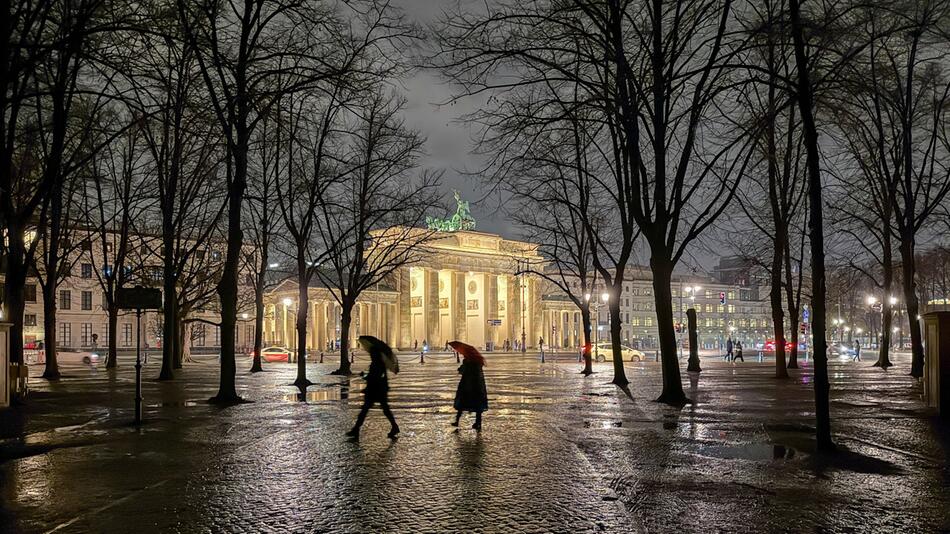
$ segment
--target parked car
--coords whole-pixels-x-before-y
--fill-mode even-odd
[[[83,351],[57,350],[56,355],[57,363],[69,365],[72,364],[83,364],[91,367],[95,367],[99,364],[100,357],[99,353],[95,351]]]
[[[596,345],[593,351],[598,362],[603,362],[612,357],[613,352],[612,344],[608,342],[603,342]],[[622,359],[626,361],[635,362],[644,361],[646,358],[644,353],[638,350],[622,345],[621,346],[621,351]]]
[[[764,351],[767,352],[775,352],[775,340],[770,339],[765,342]],[[794,345],[791,341],[786,341],[785,350],[786,353],[790,353]],[[802,344],[799,344],[799,352],[803,351],[802,350]]]
[[[281,347],[268,347],[261,350],[261,358],[267,362],[289,362],[291,353],[288,349]]]

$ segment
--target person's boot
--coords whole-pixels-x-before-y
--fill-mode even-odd
[[[456,427],[458,427],[462,413],[458,412],[454,420],[451,424],[451,426]]]
[[[397,437],[400,432],[399,426],[395,425],[391,428],[391,429],[387,436],[391,439],[393,439],[397,438]]]
[[[359,439],[360,426],[354,426],[352,429],[345,434],[346,436],[355,439],[353,440]]]
[[[481,414],[480,413],[476,415],[476,420],[472,427],[473,429],[478,431],[481,430],[482,424],[481,418]]]

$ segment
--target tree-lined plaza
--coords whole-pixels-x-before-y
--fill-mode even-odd
[[[513,482],[490,458],[504,440],[445,438],[438,401],[449,413],[458,362],[463,384],[476,375],[487,382],[485,432],[510,432],[509,445],[540,456],[559,451],[550,465],[528,467],[509,457],[534,478],[531,496],[570,494],[570,475],[580,468],[590,498],[619,503],[562,516],[565,530],[704,530],[706,525],[679,523],[644,493],[669,492],[660,479],[682,454],[716,458],[730,484],[741,485],[747,471],[760,499],[759,461],[784,480],[779,501],[786,509],[806,500],[808,476],[831,476],[820,491],[844,508],[809,508],[817,517],[783,524],[777,514],[759,522],[702,493],[714,473],[697,464],[675,478],[693,507],[709,503],[714,530],[936,530],[950,528],[942,503],[948,497],[929,469],[946,469],[945,338],[950,338],[950,0],[491,0],[420,8],[413,1],[347,0],[14,0],[0,12],[0,261],[4,384],[2,484],[17,493],[2,519],[16,529],[130,527],[127,517],[78,511],[32,522],[36,509],[22,499],[43,477],[81,477],[58,447],[136,447],[175,451],[188,441],[188,424],[201,435],[256,420],[282,447],[315,453],[261,467],[260,478],[336,459],[337,482],[353,483],[352,505],[394,497],[365,484],[384,481],[358,450],[380,437],[367,431],[342,445],[348,400],[355,393],[406,418],[397,451],[425,435],[425,446],[459,447],[457,490],[513,511],[524,504],[509,493],[491,491]],[[458,503],[418,524],[404,510],[366,521],[310,512],[315,524],[268,522],[266,529],[363,531],[471,530],[477,509]],[[146,414],[161,439],[107,429],[102,441],[81,437],[38,441],[59,415],[78,425],[114,425],[131,418],[118,389],[135,365],[144,365]],[[890,475],[930,498],[917,514],[886,507],[864,509],[843,502],[839,483],[853,473],[868,473],[861,495],[883,491]],[[656,471],[632,470],[613,480],[606,474],[636,459],[636,448],[604,434],[612,421],[634,442],[659,438],[668,448],[649,446]],[[431,120],[453,125],[467,135],[469,160],[441,160]],[[261,530],[228,497],[215,524],[189,520],[183,530]],[[497,531],[559,529],[518,512],[491,518],[482,528]],[[421,112],[410,87],[421,79],[440,85],[444,97]],[[251,489],[235,462],[217,464],[228,491]],[[239,443],[271,451],[266,435],[204,440],[235,452]],[[905,432],[895,439],[861,440],[891,423]],[[307,431],[299,442],[272,425],[274,417]],[[218,407],[195,418],[180,404],[200,401]],[[59,457],[65,465],[28,467],[36,458]],[[181,489],[187,475],[151,479]],[[874,406],[887,425],[849,402]],[[496,399],[505,430],[491,428]],[[179,416],[185,428],[177,432],[161,420]],[[130,295],[152,295],[155,306],[130,301]],[[866,399],[834,386],[865,389]],[[161,519],[149,519],[156,530],[172,528]],[[189,451],[180,467],[202,460]],[[111,414],[100,420],[91,404]]]

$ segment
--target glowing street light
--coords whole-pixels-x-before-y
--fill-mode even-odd
[[[282,301],[282,302],[285,307],[289,307],[293,304],[293,300],[290,298],[284,298]]]
[[[892,306],[897,304],[898,303],[898,299],[896,297],[892,296],[891,296],[889,300],[889,301]]]
[[[876,297],[872,296],[868,296],[867,299],[867,303],[869,306],[873,306],[877,301]]]

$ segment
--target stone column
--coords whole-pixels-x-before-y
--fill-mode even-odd
[[[529,304],[530,322],[530,327],[529,331],[535,332],[532,340],[529,334],[528,346],[532,346],[537,347],[538,337],[544,337],[546,345],[550,332],[543,332],[541,322],[541,309],[540,286],[539,281],[530,277],[528,279],[528,290],[526,294],[526,299]]]
[[[396,344],[400,347],[406,348],[412,346],[412,338],[411,329],[409,324],[412,320],[412,309],[410,306],[410,299],[412,295],[412,286],[409,276],[409,268],[399,269],[399,275],[396,281],[396,290],[399,294],[396,298],[396,327],[399,333],[396,339]]]
[[[465,341],[467,337],[467,323],[466,300],[465,273],[452,272],[452,289],[453,295],[455,339]]]
[[[430,350],[438,345],[441,336],[440,329],[439,304],[438,271],[431,269],[426,269],[424,273],[425,290],[424,295],[425,339],[428,343]],[[419,341],[421,347],[422,340]]]
[[[522,318],[521,293],[521,276],[509,276],[508,291],[509,296],[508,300],[509,334],[513,349],[516,340],[520,342],[521,338]]]
[[[485,281],[485,297],[483,301],[487,305],[484,316],[486,320],[498,318],[498,293],[497,274],[487,273],[484,275]],[[498,327],[491,326],[486,324],[486,342],[491,341],[496,345],[500,344],[497,338],[500,334]]]

